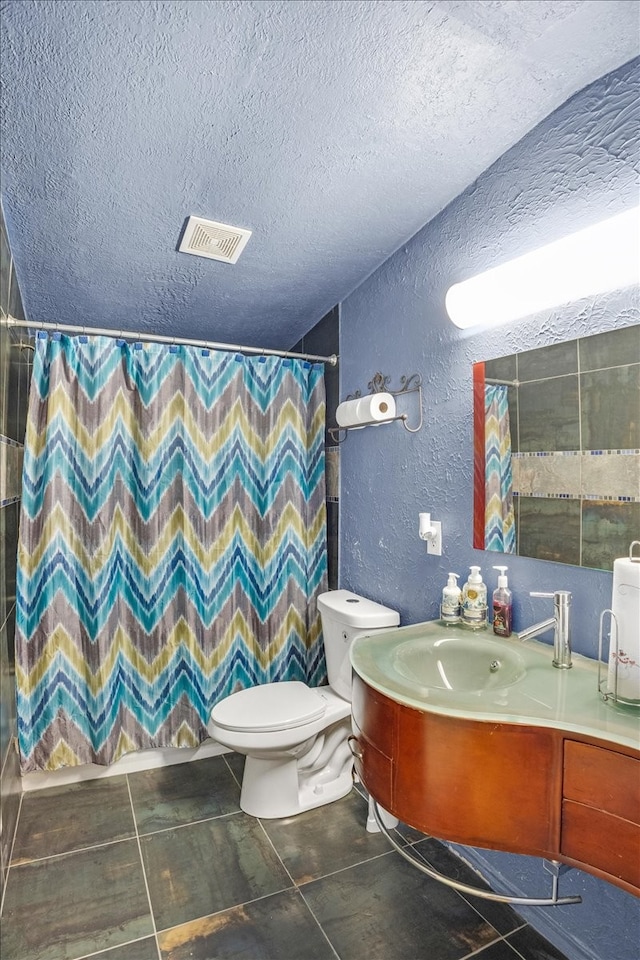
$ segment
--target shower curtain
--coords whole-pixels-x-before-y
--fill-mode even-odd
[[[316,686],[326,676],[316,596],[327,587],[324,472],[324,383],[322,366],[278,357],[251,357],[186,347],[126,343],[118,339],[38,335],[36,346],[25,449],[17,579],[16,662],[19,739],[23,772],[91,762],[108,765],[127,752],[152,747],[194,747],[205,738],[208,715],[215,702],[237,689],[270,681],[299,679]]]
[[[506,553],[515,553],[516,548],[511,455],[511,439],[508,400],[508,388],[503,385],[493,385],[485,384],[485,549]]]

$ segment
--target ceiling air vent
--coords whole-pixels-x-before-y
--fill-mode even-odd
[[[247,242],[251,235],[252,231],[197,217],[189,216],[183,237],[178,249],[181,252],[234,264],[238,259]]]

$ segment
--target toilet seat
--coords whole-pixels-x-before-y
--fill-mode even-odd
[[[229,696],[216,705],[211,712],[211,720],[222,729],[241,732],[266,732],[291,729],[314,721],[322,717],[327,710],[327,698],[322,695],[321,688],[311,688],[299,681],[285,681],[265,684],[243,690]]]

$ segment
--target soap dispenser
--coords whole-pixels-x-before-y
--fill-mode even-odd
[[[486,627],[487,621],[487,588],[482,579],[479,566],[471,566],[469,577],[462,590],[462,622],[477,629]]]
[[[498,577],[498,586],[494,592],[492,597],[493,615],[493,630],[494,634],[504,637],[509,637],[512,632],[512,594],[509,588],[506,574],[507,566],[494,566],[500,573]]]
[[[441,613],[441,618],[443,622],[450,623],[459,623],[461,611],[461,591],[457,583],[459,575],[450,572],[448,575],[448,581],[442,592]]]

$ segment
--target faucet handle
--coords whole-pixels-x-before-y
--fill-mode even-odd
[[[530,592],[530,597],[545,598],[550,598],[559,603],[571,604],[572,594],[568,591],[560,590],[553,592]]]

